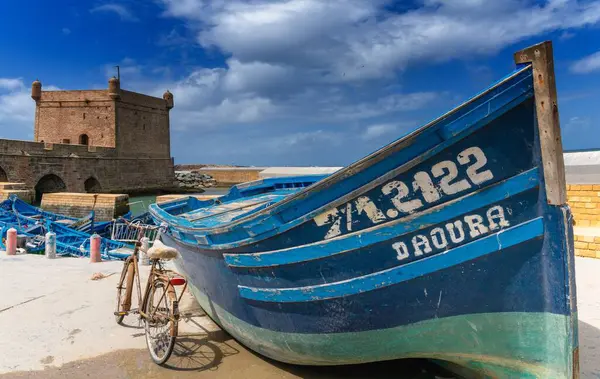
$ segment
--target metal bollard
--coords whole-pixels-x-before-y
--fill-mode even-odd
[[[45,236],[45,254],[46,258],[51,259],[57,258],[56,257],[56,234],[53,232],[47,232]]]
[[[15,228],[11,228],[7,231],[6,246],[6,251],[7,255],[16,255],[17,241],[17,232]]]
[[[141,253],[140,258],[140,264],[144,266],[150,265],[150,262],[148,257],[147,252],[149,248],[149,238],[147,237],[143,237],[140,241],[141,245],[140,249]]]
[[[101,255],[101,238],[98,234],[94,233],[90,238],[90,263],[95,263],[102,262]]]

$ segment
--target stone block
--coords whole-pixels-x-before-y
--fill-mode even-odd
[[[23,190],[27,189],[25,183],[2,182],[0,182],[0,183],[0,190]]]
[[[49,193],[43,195],[41,205],[42,209],[52,212],[63,214],[75,217],[83,217],[89,214],[93,209],[96,215],[96,220],[103,221],[111,220],[128,212],[130,207],[128,203],[129,197],[125,194],[94,194],[74,193],[60,192],[58,193]]]
[[[591,250],[585,249],[577,249],[576,247],[575,251],[575,255],[577,256],[593,258],[596,258],[596,252]]]
[[[591,243],[590,242],[594,243],[593,242],[595,241],[595,237],[592,235],[584,235],[579,237],[579,241]]]
[[[0,201],[3,201],[7,199],[12,195],[16,195],[22,200],[28,203],[32,203],[33,201],[33,192],[29,190],[14,189],[0,189]]]

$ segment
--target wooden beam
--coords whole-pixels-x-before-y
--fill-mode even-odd
[[[562,205],[566,203],[566,186],[562,142],[560,130],[559,117],[552,44],[549,40],[522,50],[514,54],[514,59],[517,64],[532,64],[535,101],[545,184],[548,205]]]

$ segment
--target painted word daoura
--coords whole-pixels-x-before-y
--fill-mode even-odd
[[[434,252],[432,251],[440,252],[447,249],[452,246],[463,243],[501,229],[510,226],[509,222],[505,217],[505,209],[501,206],[493,206],[486,211],[484,217],[478,214],[466,215],[462,218],[431,229],[428,233],[414,235],[409,241],[397,241],[391,246],[396,251],[398,260],[405,260],[411,256],[418,257]]]

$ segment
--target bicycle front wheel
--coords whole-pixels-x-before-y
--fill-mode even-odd
[[[170,283],[164,280],[157,279],[153,283],[147,295],[144,308],[146,315],[144,318],[146,340],[148,349],[152,359],[156,363],[160,365],[164,364],[169,358],[173,350],[177,333],[178,325],[178,321],[176,317],[176,296],[173,288]]]

